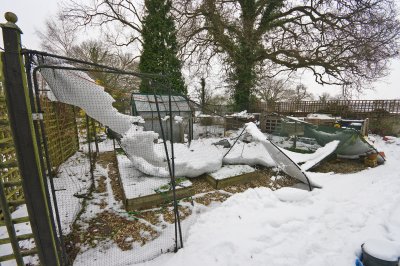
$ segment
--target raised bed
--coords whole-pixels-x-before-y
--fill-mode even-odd
[[[159,206],[171,202],[173,199],[173,194],[170,183],[170,178],[164,178],[145,175],[136,169],[125,155],[117,155],[118,165],[120,175],[121,185],[123,189],[124,204],[127,211],[146,209]],[[180,177],[176,179],[176,195],[177,199],[185,198],[194,195],[194,191],[191,182],[185,178]]]
[[[216,189],[220,189],[224,187],[234,185],[246,183],[250,182],[261,175],[261,172],[250,166],[246,165],[225,165],[217,171],[206,176],[207,181]]]

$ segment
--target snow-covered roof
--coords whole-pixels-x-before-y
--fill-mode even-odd
[[[336,119],[329,114],[321,114],[315,113],[313,114],[308,114],[307,117],[309,119],[318,119],[322,120],[326,119],[329,120]]]
[[[156,100],[154,95],[144,94],[138,94],[134,93],[136,94],[132,94],[131,101],[132,107],[133,105],[133,110],[139,114],[145,112],[157,112]],[[171,112],[191,112],[191,109],[187,100],[182,96],[173,95],[171,98]],[[165,112],[169,111],[169,95],[156,95],[158,104],[159,106],[160,112]]]

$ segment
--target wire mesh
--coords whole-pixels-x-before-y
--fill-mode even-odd
[[[43,97],[73,106],[75,111],[71,114],[77,125],[76,136],[64,136],[79,139],[79,150],[55,169],[51,157],[46,159],[54,173],[48,172],[49,187],[55,196],[53,200],[55,221],[58,215],[60,222],[54,221],[59,230],[60,243],[65,250],[69,261],[76,265],[120,265],[133,264],[151,259],[163,253],[175,251],[183,246],[183,240],[187,237],[190,226],[204,207],[212,203],[223,201],[233,193],[241,191],[252,185],[242,185],[240,189],[235,188],[222,190],[208,179],[218,180],[218,170],[229,172],[229,176],[224,176],[231,187],[229,178],[249,174],[275,165],[264,146],[251,140],[244,123],[257,120],[251,115],[226,117],[190,100],[185,96],[172,94],[171,89],[162,79],[131,72],[121,71],[104,66],[97,66],[93,71],[92,65],[56,56],[36,54],[35,67],[32,74],[38,98]],[[104,87],[94,80],[93,73],[103,71],[111,75],[128,76],[137,84],[143,80],[150,81],[154,89],[154,95],[133,94],[131,100],[132,115],[123,114],[113,107],[114,99],[109,95],[110,88]],[[49,132],[52,125],[44,123],[43,133]],[[263,174],[260,183],[266,185],[269,177]],[[133,86],[128,89],[135,92],[137,87]]]
[[[183,246],[183,241],[188,235],[188,229],[205,206],[222,201],[233,194],[254,186],[235,183],[261,175],[258,171],[277,166],[276,161],[285,163],[281,167],[295,164],[273,144],[274,152],[255,140],[245,123],[257,120],[253,115],[244,114],[226,116],[214,112],[182,96],[172,95],[169,87],[158,79],[154,80],[149,76],[126,72],[102,66],[93,69],[91,64],[45,55],[36,58],[33,74],[38,112],[49,113],[48,109],[40,107],[42,100],[64,102],[74,112],[60,112],[57,121],[66,124],[70,115],[77,130],[68,130],[69,134],[63,134],[62,130],[49,134],[55,125],[51,123],[40,123],[39,133],[44,137],[40,142],[43,162],[54,212],[53,219],[58,232],[60,253],[67,253],[63,262],[78,265],[127,265],[149,260],[163,253],[175,251]],[[295,119],[283,119],[279,117],[273,131],[272,142],[308,152],[324,145],[333,137],[341,140],[341,149],[354,145],[369,149],[354,130],[325,128],[321,126],[313,126]],[[142,80],[151,81],[155,91],[153,95],[133,94],[132,99],[132,115],[123,114],[113,107],[114,100],[107,92],[111,88],[104,87],[94,80],[93,73],[101,71],[110,75],[129,76],[137,84]],[[70,149],[64,145],[67,137],[78,141],[80,148],[72,155]],[[58,139],[61,154],[68,151],[60,160],[48,143]],[[271,179],[264,173],[257,185],[272,184]],[[202,113],[193,117],[193,111],[202,109]]]
[[[370,153],[376,153],[376,149],[372,145],[367,142],[362,134],[366,121],[357,119],[357,123],[350,123],[349,120],[344,120],[340,118],[328,117],[321,115],[321,119],[308,119],[311,123],[298,118],[289,117],[277,115],[270,115],[269,119],[266,123],[268,124],[267,129],[271,134],[269,137],[276,145],[296,152],[307,153],[311,153],[331,142],[335,140],[340,141],[334,153],[343,158],[355,159]]]
[[[136,131],[142,131],[141,126],[136,125],[141,119],[119,113],[111,104],[115,101],[105,90],[92,79],[90,69],[82,69],[53,58],[40,57],[33,73],[36,89],[41,97],[45,97],[75,106],[81,110],[76,112],[77,129],[76,133],[79,140],[80,149],[56,169],[50,166],[56,173],[55,178],[47,176],[53,183],[55,198],[52,203],[58,207],[61,231],[65,241],[65,247],[69,261],[73,261],[74,265],[88,265],[100,262],[104,265],[134,263],[150,259],[162,253],[176,250],[183,245],[175,196],[175,183],[178,183],[180,189],[185,190],[189,182],[175,179],[167,166],[168,157],[164,145],[168,143],[165,137],[143,131],[138,138],[132,137]],[[163,118],[160,128],[169,125],[163,130],[168,134],[173,134],[170,128],[177,121],[168,121],[165,116],[177,117],[180,113],[178,103],[174,112],[169,112],[172,108],[167,107],[168,101],[161,104],[164,116],[160,117],[160,112],[152,116]],[[120,140],[108,139],[105,130],[105,126],[119,137],[131,135],[133,144],[133,154],[126,154],[119,146]],[[148,165],[155,165],[164,171],[161,177],[148,174],[144,168],[139,169],[129,160],[138,156],[147,161]],[[147,210],[145,215],[154,216],[153,221],[141,214],[143,209]],[[51,128],[46,124],[43,132],[48,132]],[[185,191],[180,191],[180,196],[185,195]],[[172,156],[174,149],[168,148]]]

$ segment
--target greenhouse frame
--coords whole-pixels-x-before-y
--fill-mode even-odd
[[[160,138],[162,135],[161,128],[157,108],[157,103],[158,101],[159,111],[166,140],[171,140],[171,132],[169,118],[170,111],[169,107],[170,105],[169,101],[171,98],[171,108],[173,119],[174,119],[172,128],[173,142],[178,142],[182,143],[187,141],[190,142],[193,137],[193,112],[186,97],[182,95],[160,95],[136,93],[132,93],[131,98],[131,115],[136,116],[140,116],[145,120],[144,129],[148,131],[153,131],[159,134]]]

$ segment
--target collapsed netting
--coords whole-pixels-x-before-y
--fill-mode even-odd
[[[156,146],[153,141],[158,139],[158,134],[151,131],[144,131],[142,126],[131,125],[134,123],[144,123],[141,117],[135,117],[119,113],[116,109],[112,107],[113,98],[108,94],[104,92],[104,88],[98,85],[81,69],[59,63],[59,66],[53,67],[39,66],[41,74],[52,89],[58,100],[77,106],[85,110],[87,114],[121,136],[121,145],[137,169],[146,174],[155,176],[166,177],[170,176],[169,170],[168,159],[165,157],[166,151],[159,152]],[[217,170],[221,167],[223,156],[219,153],[211,153],[207,150],[209,146],[198,147],[197,149],[189,148],[183,145],[175,145],[179,152],[177,156],[173,156],[176,173],[175,176],[195,177],[207,172]],[[173,130],[174,124],[179,122],[180,117],[174,116],[172,108],[169,108],[169,115],[162,115],[165,111],[165,105],[159,102],[165,103],[164,99],[155,94],[153,99],[157,111],[157,115],[160,123],[160,127],[163,128],[163,121],[169,120],[170,130]],[[169,96],[169,105],[172,104],[174,96]],[[162,134],[166,135],[165,129]],[[155,82],[152,84],[161,85]]]
[[[126,130],[132,122],[144,122],[139,118],[134,118],[129,116],[125,118],[125,125],[121,126],[121,121],[113,125],[113,119],[104,119],[99,117],[98,119],[115,131],[120,134],[125,133],[122,137],[121,145],[137,169],[149,175],[161,176],[168,176],[168,171],[171,168],[162,154],[158,154],[154,148],[154,141],[158,136],[154,132],[142,131],[136,127],[130,127],[128,131]],[[184,146],[180,146],[180,151],[178,157],[172,156],[176,170],[177,168],[176,176],[195,177],[207,172],[212,172],[221,168],[223,162],[232,163],[248,163],[245,161],[233,161],[226,157],[227,153],[222,156],[219,152],[210,153],[206,144],[203,150],[200,146],[196,149],[188,148]],[[53,69],[52,76],[47,74],[47,80],[54,79],[55,76],[60,76],[55,80],[60,82],[64,77],[64,82],[71,82],[72,86],[76,86],[76,79],[80,81],[89,79],[83,74],[70,76],[65,80],[69,73],[62,73],[62,70],[72,70],[65,66],[59,67],[58,71]],[[168,108],[171,115],[161,118],[161,112],[165,112],[165,100],[160,96],[154,95],[153,101],[156,106],[161,127],[162,122],[169,119],[172,132],[172,107]],[[87,83],[96,90],[103,88],[91,82]],[[261,165],[271,166],[271,163],[266,160],[261,160]],[[169,96],[169,104],[171,107],[171,102],[176,102],[173,96]],[[97,109],[104,109],[97,106],[92,116],[97,117]],[[114,112],[118,122],[121,114]],[[85,106],[88,111],[90,107]],[[174,120],[178,120],[176,115]],[[83,106],[86,104],[84,100]],[[160,110],[160,106],[164,108]],[[78,99],[82,98],[79,95]]]
[[[209,131],[218,132],[217,127],[205,126],[194,123],[192,132],[186,130],[192,118],[187,105],[191,105],[202,109],[206,120],[215,117],[225,123],[225,116],[217,114],[181,95],[172,95],[170,86],[159,76],[154,77],[92,64],[37,52],[36,66],[33,72],[36,93],[39,98],[46,94],[48,98],[79,107],[87,114],[78,118],[83,126],[79,133],[81,137],[81,154],[71,157],[59,170],[69,173],[67,178],[74,181],[63,180],[63,174],[58,174],[59,181],[51,185],[55,207],[61,210],[58,225],[60,237],[66,235],[66,250],[76,265],[86,265],[96,261],[101,261],[105,264],[115,264],[116,255],[119,263],[134,263],[150,259],[164,252],[171,251],[183,246],[183,237],[195,218],[190,215],[193,205],[187,200],[178,201],[175,194],[177,188],[189,188],[193,184],[184,178],[195,177],[220,170],[223,165],[245,165],[271,167],[277,166],[294,177],[307,184],[310,189],[313,184],[299,167],[275,145],[267,140],[254,123],[249,123],[241,130],[225,139],[225,132],[208,135]],[[130,115],[120,113],[113,106],[114,99],[90,77],[94,72],[132,76],[150,83],[157,93],[145,95],[132,95],[135,101]],[[108,128],[108,134],[114,136],[123,152],[117,152],[114,162],[104,166],[102,157],[115,147],[104,134],[98,132],[88,117]],[[167,198],[172,191],[172,203],[143,212],[136,211],[138,202],[156,194]],[[114,165],[119,171],[121,180],[122,196],[115,192],[115,180],[110,170]],[[82,163],[88,166],[81,171],[65,170],[81,163],[87,153],[90,157]],[[139,113],[140,105],[148,105],[150,117],[137,116],[145,113]],[[180,138],[184,143],[176,143],[176,134],[181,128]],[[84,240],[75,239],[77,234],[85,234]],[[198,139],[203,126],[207,132]],[[124,253],[123,259],[121,250],[132,250],[130,254]],[[72,189],[70,183],[74,183],[80,190]],[[154,222],[144,219],[151,215]],[[43,86],[39,84],[38,79],[43,79]],[[97,240],[89,235],[100,236]],[[70,204],[79,213],[70,209]],[[71,201],[72,197],[81,199]],[[83,174],[86,178],[77,178]],[[97,139],[104,140],[97,144]],[[97,154],[96,160],[92,155]]]
[[[334,151],[338,156],[344,158],[355,159],[373,153],[378,153],[375,147],[373,146],[361,135],[360,130],[350,127],[330,126],[321,124],[317,125],[306,122],[297,118],[274,114],[279,116],[280,118],[271,135],[271,141],[278,143],[285,139],[288,146],[284,148],[292,148],[298,151],[309,152],[313,152],[320,148],[325,146],[333,141],[338,141],[338,145]]]
[[[175,178],[174,147],[172,139],[168,148],[164,132],[162,134],[162,145],[154,145],[154,140],[159,138],[157,134],[149,131],[145,131],[137,124],[142,122],[141,118],[122,114],[112,107],[113,98],[105,92],[103,88],[95,83],[86,72],[95,71],[92,69],[78,68],[68,64],[63,60],[57,60],[52,57],[40,56],[36,63],[37,65],[33,72],[36,93],[39,98],[46,93],[49,98],[79,107],[84,110],[87,115],[105,125],[118,134],[123,136],[121,144],[127,152],[132,162],[131,166],[145,173],[154,173],[168,178],[171,190],[175,193]],[[145,230],[137,230],[143,242],[154,240],[149,244],[144,243],[145,248],[138,249],[141,254],[135,254],[133,258],[128,258],[128,262],[136,262],[149,259],[163,252],[175,250],[182,246],[182,234],[178,211],[176,198],[174,197],[172,208],[173,214],[173,226],[156,228],[156,226],[144,226]],[[67,202],[59,199],[62,195],[60,191],[68,192],[69,188],[55,189],[53,184],[52,191],[55,196],[53,201],[60,211],[61,221],[56,225],[62,229],[60,234],[71,234],[71,227],[78,222],[82,223],[89,222],[99,217],[88,214],[84,209],[75,219],[70,218],[77,212],[65,210],[66,206],[57,206],[57,202]],[[91,182],[94,187],[98,186],[100,178],[105,175],[104,168],[96,164]],[[76,158],[72,158],[60,169],[69,171],[69,177],[76,175],[89,175],[85,169],[81,173],[75,173],[67,167],[74,164],[74,160],[82,161]],[[132,214],[114,206],[106,206],[106,211],[108,207],[124,218],[129,219]],[[39,87],[38,76],[44,79],[48,86]],[[126,240],[125,248],[129,248],[129,242],[134,243],[136,235]],[[163,125],[158,103],[156,103],[158,109],[161,129],[163,131]],[[130,75],[135,74],[113,71],[115,70],[104,70],[112,73]],[[77,256],[77,263],[86,261],[85,256]],[[152,187],[162,186],[163,184],[154,179]],[[88,154],[94,149],[89,141]],[[80,196],[81,187],[79,192],[74,190],[74,197]],[[170,134],[172,135],[172,120],[170,120]],[[77,178],[85,183],[89,181],[82,178]],[[82,195],[88,198],[93,197],[93,195]],[[89,134],[90,130],[88,126],[85,131]],[[142,180],[147,176],[140,176]],[[144,191],[148,184],[144,184]],[[139,78],[144,78],[139,75],[135,75]],[[145,170],[147,165],[150,170]],[[142,233],[147,235],[141,237]],[[110,205],[115,205],[115,201]]]

